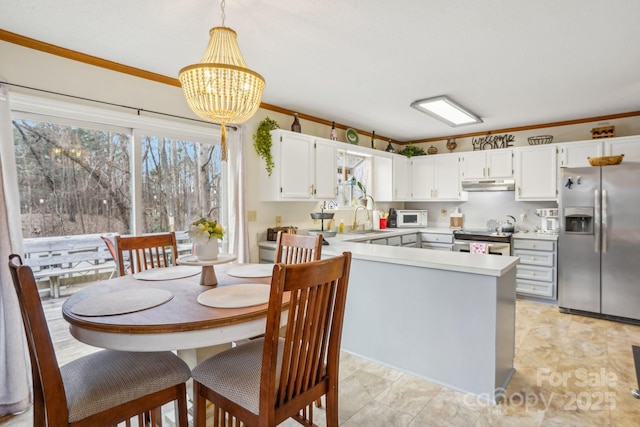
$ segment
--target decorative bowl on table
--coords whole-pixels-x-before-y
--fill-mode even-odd
[[[617,165],[621,163],[625,154],[621,155],[612,156],[594,157],[589,157],[587,158],[591,166],[600,166]]]

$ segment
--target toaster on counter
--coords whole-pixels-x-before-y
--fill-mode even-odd
[[[270,241],[276,241],[278,232],[281,231],[284,233],[297,234],[297,228],[292,226],[288,226],[286,227],[280,227],[268,228],[267,231],[267,240]]]

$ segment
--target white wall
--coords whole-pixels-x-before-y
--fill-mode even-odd
[[[196,118],[186,104],[180,88],[103,69],[0,41],[0,75],[12,83],[89,98],[192,118]],[[255,117],[244,125],[247,180],[247,209],[257,211],[257,221],[249,223],[252,262],[258,262],[257,235],[266,232],[266,228],[275,226],[275,215],[282,216],[282,225],[290,225],[302,228],[320,228],[310,218],[309,214],[319,209],[318,202],[259,202],[258,168],[263,167],[262,160],[257,157],[253,148],[252,136],[259,122],[267,115],[278,122],[283,129],[290,129],[291,116],[260,109]],[[408,207],[426,206],[430,213],[444,209],[450,212],[457,204],[467,214],[466,225],[481,226],[490,218],[501,219],[506,213],[518,217],[522,210],[528,211],[544,204],[517,204],[507,198],[508,193],[497,193],[493,196],[481,195],[471,195],[468,202],[462,204],[418,203],[407,204]],[[524,132],[515,132],[517,145],[527,145],[527,136],[547,134],[554,134],[554,142],[591,139],[590,129],[603,125],[597,122]],[[613,120],[608,124],[616,126],[616,136],[640,134],[640,118],[635,118]],[[301,119],[303,133],[324,137],[329,136],[329,127]],[[457,151],[471,151],[471,138],[457,140],[458,146]],[[432,144],[442,153],[446,152],[446,140],[430,144],[420,144],[427,148]],[[370,146],[370,138],[360,135],[360,145]],[[377,207],[387,210],[390,206],[401,207],[402,204],[381,204]],[[11,88],[12,91],[43,95],[35,92],[18,88]],[[338,141],[345,141],[344,131],[338,130]],[[436,222],[448,225],[448,217],[439,218]],[[378,141],[377,148],[383,150],[387,144],[383,141]],[[346,224],[354,219],[349,215],[345,215]],[[326,118],[330,120],[336,119],[340,123],[340,118]],[[494,202],[491,197],[498,198]],[[496,207],[499,201],[501,207]]]

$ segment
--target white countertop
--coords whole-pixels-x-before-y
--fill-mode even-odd
[[[345,251],[350,251],[354,258],[378,262],[404,265],[493,276],[500,276],[514,267],[519,261],[519,257],[474,254],[405,247],[389,246],[364,243],[368,240],[385,237],[390,237],[419,232],[443,232],[450,229],[431,229],[427,228],[415,229],[402,228],[363,234],[353,234],[349,233],[339,234],[332,238],[326,238],[330,245],[322,247],[323,254],[338,255]],[[275,242],[267,241],[262,241],[257,244],[265,248],[275,248]]]
[[[517,232],[511,236],[515,239],[526,239],[545,240],[558,241],[558,235],[550,234],[540,234],[533,232],[527,232],[529,233],[521,232]]]

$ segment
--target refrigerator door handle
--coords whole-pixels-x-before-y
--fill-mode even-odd
[[[594,251],[599,254],[600,250],[600,202],[599,191],[595,189],[594,197],[595,215],[595,238]]]
[[[607,197],[607,191],[603,189],[602,192],[602,222],[601,220],[602,226],[602,253],[607,253],[607,218],[608,214],[607,212],[608,208]]]

